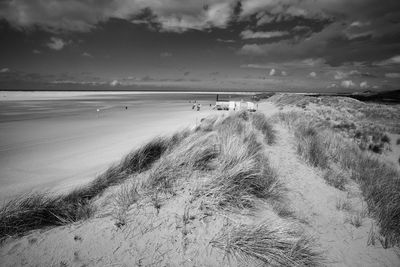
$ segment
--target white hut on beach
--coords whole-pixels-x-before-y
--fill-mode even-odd
[[[256,105],[252,102],[247,101],[247,102],[242,100],[242,101],[221,100],[219,99],[219,95],[217,93],[217,96],[216,103],[214,108],[218,110],[230,110],[234,111],[247,110],[252,112],[256,111]]]

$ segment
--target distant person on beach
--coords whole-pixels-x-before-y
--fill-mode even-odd
[[[197,104],[197,111],[200,111],[201,105],[202,104]]]
[[[193,111],[195,109],[196,105],[197,104],[193,104],[192,107]]]
[[[126,111],[128,108],[126,105],[125,107]]]

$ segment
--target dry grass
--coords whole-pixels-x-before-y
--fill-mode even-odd
[[[139,186],[134,182],[122,185],[114,196],[114,206],[115,204],[114,216],[116,220],[116,224],[118,228],[126,224],[126,213],[132,205],[136,203],[142,197],[139,193],[138,188]]]
[[[227,255],[235,257],[242,265],[252,265],[285,266],[319,266],[321,262],[320,254],[312,246],[312,240],[301,233],[291,226],[281,222],[278,223],[271,220],[255,225],[241,225],[234,227],[227,227],[210,243],[215,247],[224,250]]]
[[[252,118],[252,123],[254,127],[262,132],[265,137],[266,142],[270,145],[274,143],[276,138],[275,137],[276,134],[271,124],[263,113],[256,113],[251,116]]]
[[[368,204],[370,210],[378,220],[381,227],[381,233],[393,244],[400,244],[400,176],[398,172],[384,163],[374,156],[366,154],[362,154],[357,164],[353,167],[352,178],[359,182],[365,198]]]
[[[345,186],[347,183],[348,182],[344,172],[340,171],[336,169],[329,168],[324,174],[323,177],[326,182],[330,185],[340,190],[345,190]]]
[[[363,221],[363,217],[361,213],[359,212],[356,213],[351,215],[350,214],[349,223],[352,225],[357,228],[361,226]]]
[[[298,142],[298,151],[301,156],[314,166],[325,168],[329,167],[333,163],[337,164],[345,172],[349,173],[351,178],[359,183],[365,199],[367,202],[370,211],[378,221],[381,228],[381,233],[386,239],[388,243],[393,245],[400,244],[400,174],[392,167],[386,164],[380,159],[369,152],[363,151],[354,143],[337,133],[322,123],[320,118],[303,112],[297,112],[297,115],[292,112],[282,112],[276,116],[276,120],[280,120],[290,128],[294,132]],[[338,176],[328,170],[325,174],[325,179],[334,186],[343,189],[345,180],[342,176]]]
[[[170,138],[158,138],[127,156],[117,165],[112,167],[87,186],[64,196],[53,197],[41,195],[25,197],[9,203],[0,212],[0,237],[25,233],[30,230],[73,222],[82,219],[89,218],[93,211],[91,207],[92,199],[111,185],[119,184],[127,178],[131,179],[133,183],[124,183],[114,195],[114,215],[117,227],[121,227],[128,222],[127,211],[141,199],[150,201],[160,214],[165,201],[170,201],[186,192],[190,203],[197,201],[212,209],[210,216],[223,213],[227,214],[234,211],[236,215],[256,210],[259,203],[266,204],[271,202],[271,213],[275,208],[277,215],[282,217],[291,215],[282,198],[284,191],[275,172],[270,166],[263,148],[275,140],[275,133],[270,123],[264,116],[245,112],[238,112],[223,118],[209,118],[202,121],[195,131],[179,133]],[[234,255],[248,262],[260,262],[264,264],[292,266],[317,265],[320,260],[319,254],[312,249],[312,241],[290,224],[281,219],[279,224],[271,220],[257,225],[240,225],[232,228],[224,228],[220,235],[211,242],[214,246],[223,249],[229,254]],[[182,216],[182,237],[186,246],[189,241],[187,237],[190,220],[189,209],[187,205]],[[197,190],[196,194],[192,194],[191,188],[183,188],[188,184]]]
[[[216,131],[219,137],[219,145],[220,151],[217,160],[219,168],[215,172],[214,177],[207,182],[200,190],[199,194],[206,196],[211,203],[216,207],[225,209],[234,208],[253,208],[257,199],[279,198],[281,191],[281,187],[276,175],[269,165],[268,160],[262,152],[263,145],[257,140],[257,136],[253,131],[249,119],[250,114],[244,113],[237,113],[239,114],[227,118],[216,125]],[[273,132],[267,135],[273,135]]]
[[[129,154],[117,165],[113,166],[86,186],[77,189],[65,195],[55,196],[45,193],[30,195],[24,195],[8,202],[0,210],[0,239],[15,235],[21,235],[35,229],[66,224],[89,218],[94,212],[93,206],[90,201],[101,193],[110,186],[120,183],[129,177],[132,173],[139,172],[146,170],[167,151],[171,149],[188,136],[189,131],[184,131],[167,138],[157,138],[153,140],[137,150]]]
[[[89,218],[94,211],[90,203],[83,199],[78,197],[74,198],[70,195],[64,196],[52,196],[48,194],[33,194],[29,195],[23,195],[15,199],[10,201],[3,206],[0,211],[0,239],[3,239],[9,236],[26,233],[31,230],[51,226],[61,225]]]
[[[298,142],[297,150],[298,154],[302,156],[305,160],[313,166],[323,168],[323,169],[328,167],[328,156],[325,149],[322,138],[312,126],[303,124],[298,124],[295,131],[295,136]]]

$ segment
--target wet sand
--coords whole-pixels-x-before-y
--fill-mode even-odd
[[[58,98],[38,97],[31,99],[14,99],[1,102],[0,119],[0,201],[5,201],[18,194],[34,191],[50,190],[60,192],[86,183],[105,170],[111,164],[119,160],[126,154],[156,136],[169,134],[185,127],[193,126],[203,117],[215,112],[210,109],[209,104],[215,101],[215,95],[171,94],[117,94],[109,93],[100,95],[64,95]],[[197,99],[202,105],[202,109],[198,112],[193,110],[189,99]]]

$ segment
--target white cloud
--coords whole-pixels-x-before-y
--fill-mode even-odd
[[[360,38],[364,38],[366,37],[373,36],[374,32],[372,31],[368,31],[356,33],[351,32],[347,31],[345,31],[345,34],[348,40],[352,40]]]
[[[275,69],[271,69],[269,73],[270,76],[274,76],[276,74],[276,70]]]
[[[356,86],[354,82],[351,80],[345,80],[341,82],[341,86],[345,88],[354,88]]]
[[[364,81],[360,83],[360,88],[362,89],[366,89],[370,87],[368,83],[365,81]]]
[[[335,76],[334,74],[334,79],[339,80],[352,76],[352,77],[356,77],[361,75],[361,73],[357,70],[352,70],[347,72],[341,71],[336,71]]]
[[[325,59],[321,58],[309,58],[302,61],[302,63],[304,63],[306,65],[314,67],[316,66],[320,66],[325,64]]]
[[[46,45],[51,49],[58,51],[63,49],[67,43],[62,40],[61,38],[55,37],[51,37],[50,40]]]
[[[265,54],[265,53],[264,49],[260,46],[256,44],[245,44],[241,49],[239,52],[239,54],[248,55],[261,55]]]
[[[309,76],[313,78],[317,77],[317,74],[315,72],[311,72],[310,71]]]
[[[355,21],[350,24],[351,27],[360,27],[369,26],[371,23],[369,21],[363,22],[359,21]]]
[[[336,74],[334,75],[334,79],[339,80],[347,77],[348,76],[347,73],[340,71],[336,71]]]
[[[250,30],[246,30],[241,33],[241,37],[244,39],[268,39],[272,38],[281,37],[289,35],[289,33],[285,31],[281,31],[263,32],[254,32]]]
[[[386,72],[385,77],[390,78],[400,78],[400,73],[387,73]]]
[[[32,53],[37,54],[41,54],[41,51],[36,49],[35,48],[32,52]]]
[[[395,55],[397,56],[394,56],[386,60],[381,61],[379,62],[375,62],[374,65],[381,66],[391,65],[400,64],[400,55]]]
[[[90,53],[86,52],[83,52],[82,55],[84,57],[89,57],[89,58],[93,57]]]
[[[281,71],[281,75],[283,76],[287,76],[288,75],[286,71]]]
[[[120,84],[121,83],[117,80],[114,80],[110,82],[110,84],[113,88],[114,87]]]
[[[0,68],[0,73],[5,73],[10,71],[9,68],[2,68],[1,70]]]

